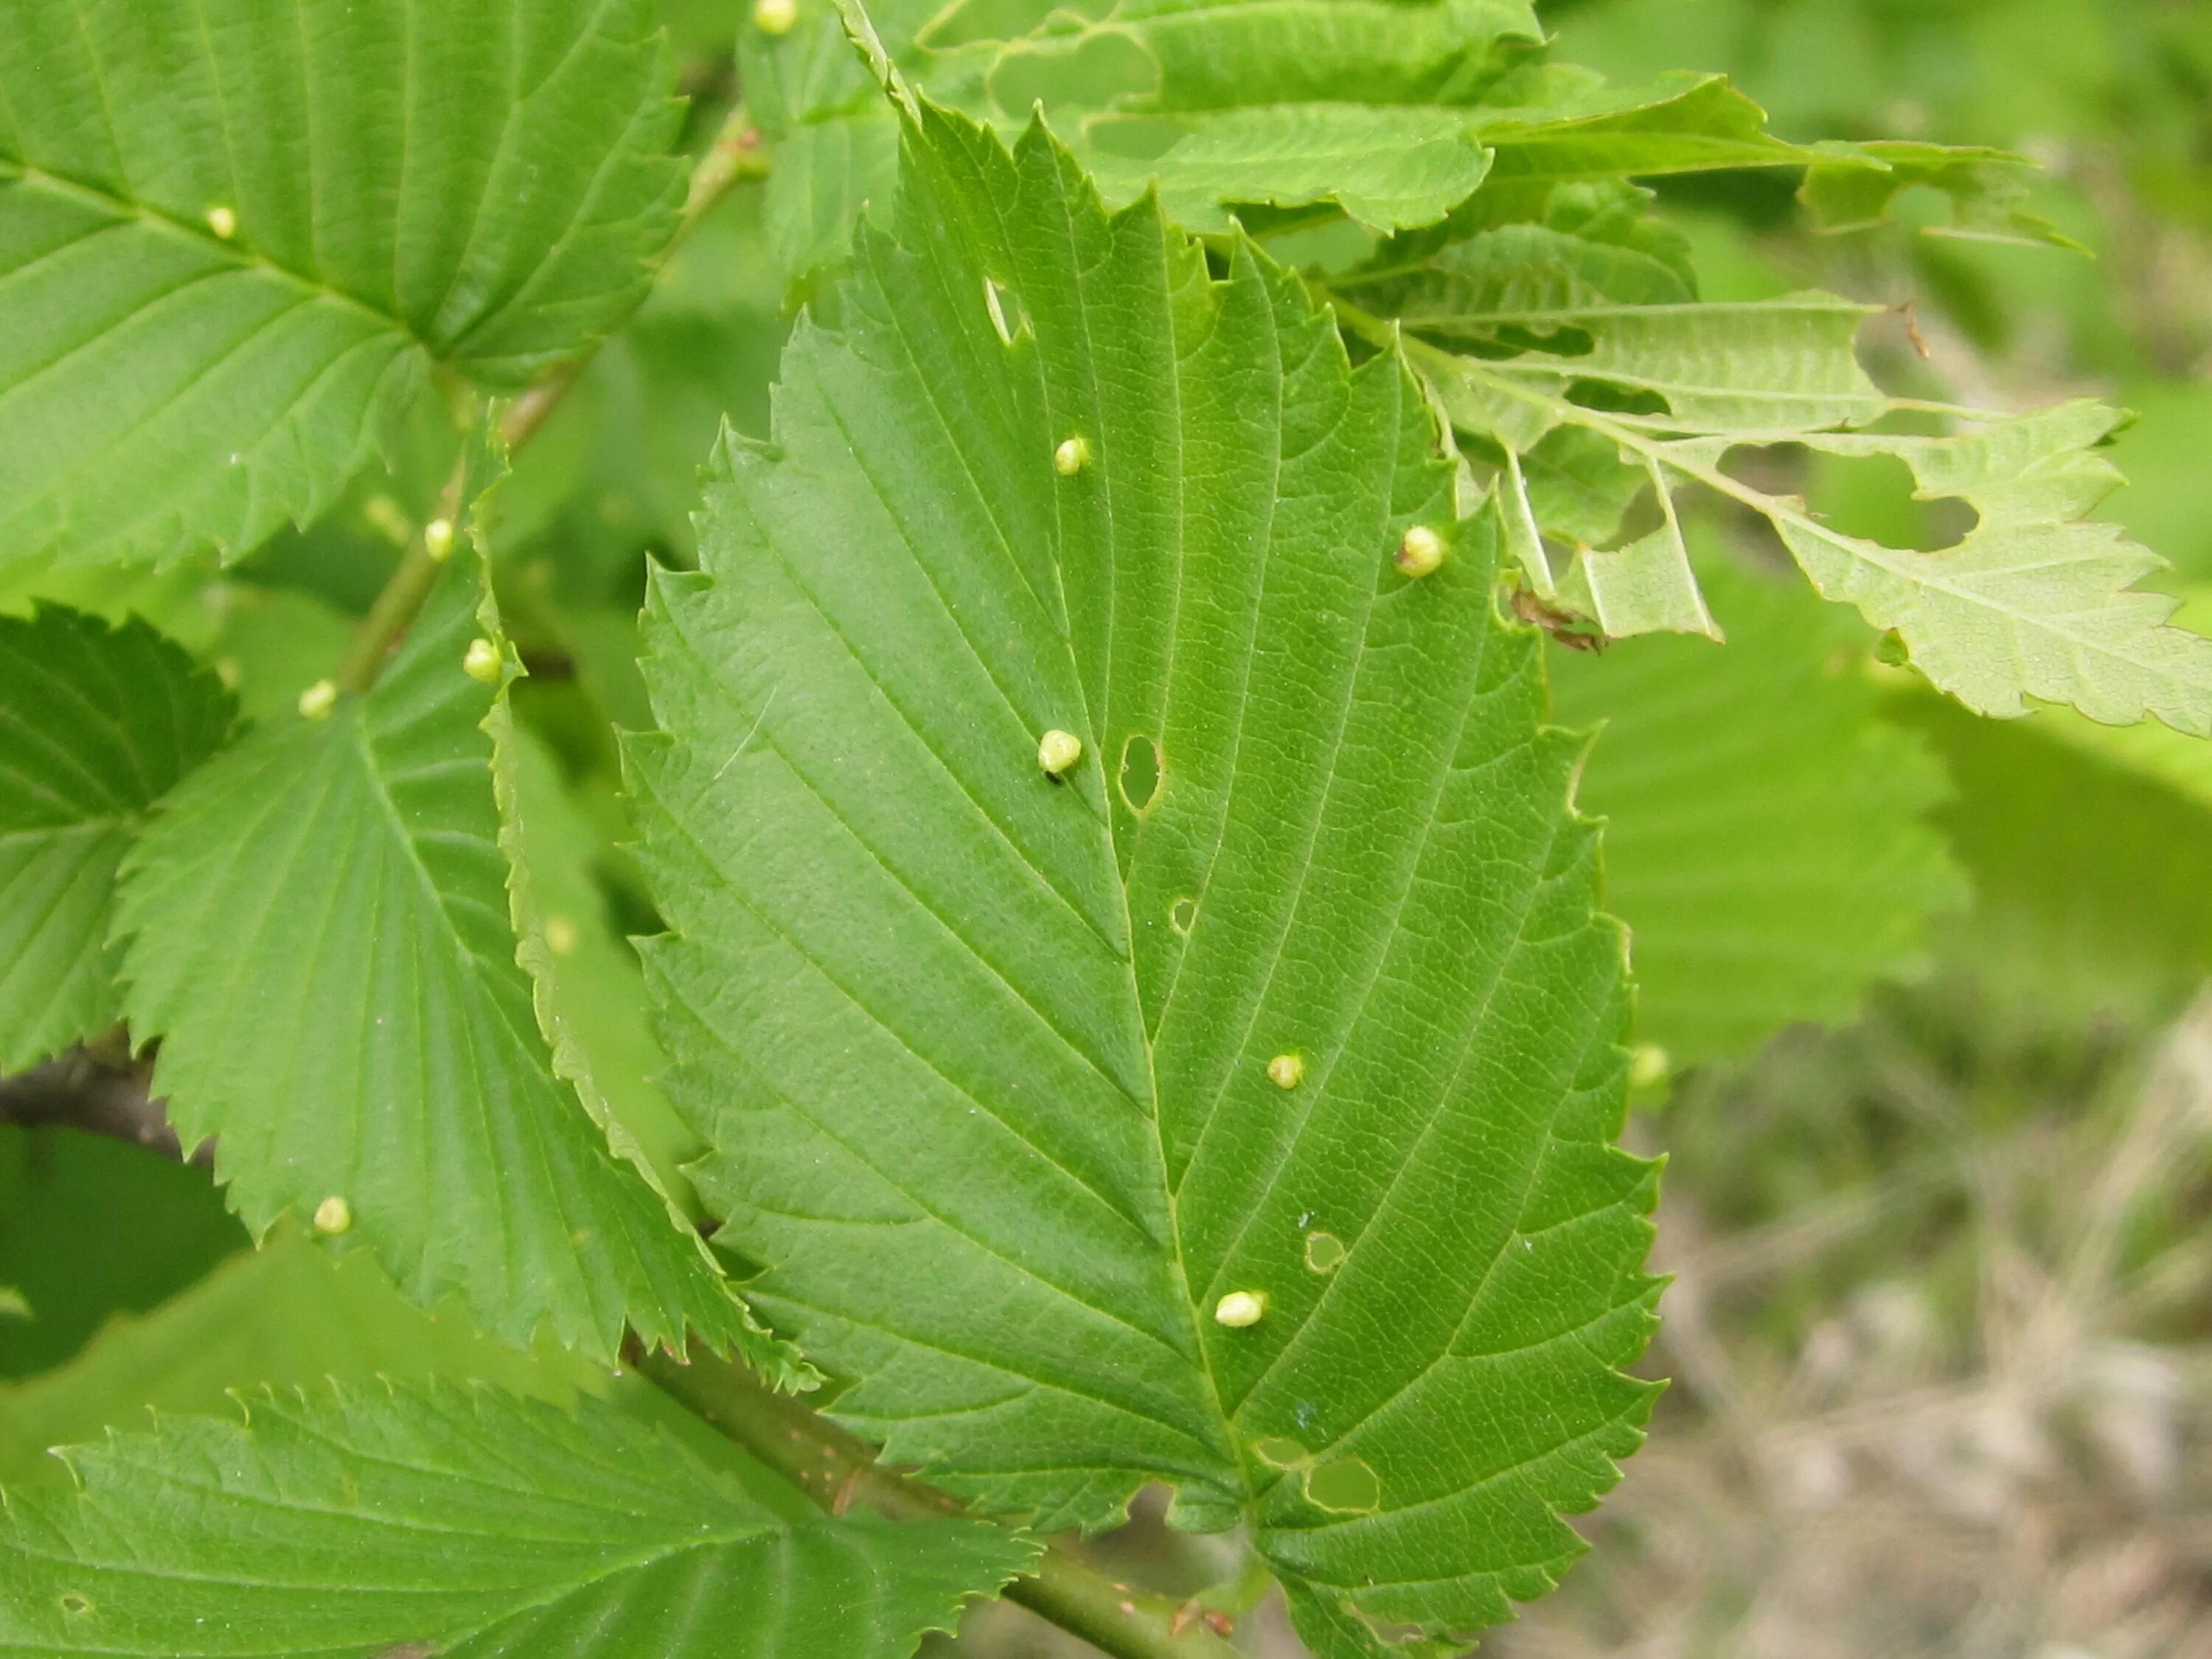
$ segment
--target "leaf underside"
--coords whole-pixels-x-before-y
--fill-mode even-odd
[[[483,1329],[525,1345],[544,1322],[562,1340],[611,1358],[626,1318],[644,1341],[680,1344],[687,1326],[718,1346],[743,1341],[773,1373],[795,1378],[761,1343],[701,1241],[687,1234],[553,1073],[517,951],[484,720],[501,693],[464,672],[463,658],[483,619],[478,561],[456,557],[377,687],[318,723],[288,714],[251,734],[173,793],[128,859],[118,925],[127,936],[125,1004],[134,1031],[163,1039],[155,1083],[185,1146],[213,1135],[231,1204],[258,1235],[288,1209],[305,1218],[335,1195],[400,1287],[425,1304],[458,1289]]]
[[[647,953],[678,1103],[714,1152],[694,1170],[729,1242],[764,1267],[755,1299],[849,1386],[834,1410],[952,1492],[1046,1529],[1110,1525],[1144,1481],[1174,1483],[1181,1525],[1250,1522],[1317,1652],[1368,1652],[1386,1633],[1440,1640],[1507,1616],[1509,1597],[1539,1595],[1581,1547],[1559,1513],[1588,1507],[1636,1443],[1651,1390],[1619,1374],[1649,1336],[1648,1167],[1611,1146],[1622,1102],[1621,938],[1595,909],[1596,841],[1566,799],[1578,741],[1545,728],[1538,642],[1493,613],[1494,545],[1483,520],[1453,525],[1434,420],[1401,362],[1382,356],[1356,368],[1294,281],[1240,241],[1223,276],[1148,204],[1109,217],[1065,151],[1033,130],[1012,157],[988,133],[929,109],[908,135],[896,229],[863,231],[835,331],[803,321],[784,357],[771,445],[726,442],[708,485],[699,574],[657,576],[647,616],[648,680],[665,734],[633,744],[630,772],[670,936]],[[1441,573],[1411,583],[1389,556],[1416,521],[1457,542]],[[1040,732],[1079,736],[1085,758],[1059,783],[1038,769]],[[1265,1296],[1265,1317],[1232,1330],[1211,1315],[1236,1290]],[[1286,1092],[1266,1072],[1278,1054],[1302,1056],[1304,1080]],[[1069,476],[1053,459],[1071,439],[1086,459]]]
[[[236,714],[235,701],[212,673],[197,668],[187,653],[141,620],[113,626],[82,612],[47,606],[27,619],[0,617],[0,1075],[16,1071],[112,1025],[120,1016],[108,936],[117,867],[149,808],[225,739]]]
[[[67,1454],[80,1488],[12,1492],[0,1518],[0,1655],[16,1659],[83,1653],[161,1659],[263,1659],[276,1655],[358,1659],[436,1654],[446,1659],[521,1659],[554,1652],[588,1659],[649,1653],[682,1659],[903,1659],[926,1629],[949,1629],[964,1599],[991,1593],[1028,1564],[1034,1549],[997,1528],[951,1520],[893,1524],[867,1515],[835,1521],[775,1498],[609,1405],[585,1398],[577,1413],[483,1389],[374,1385],[252,1397],[246,1423],[181,1417]]]
[[[327,507],[434,362],[494,388],[513,387],[615,327],[643,295],[681,189],[665,53],[645,0],[465,0],[361,6],[339,0],[0,0],[0,310],[11,322],[0,341],[0,562],[23,556],[168,562],[212,546],[240,557],[289,519],[304,522]]]

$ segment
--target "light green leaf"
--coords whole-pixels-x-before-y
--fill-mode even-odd
[[[454,0],[428,7],[296,0],[273,11],[254,0],[90,0],[89,7],[0,0],[0,311],[12,319],[0,360],[0,561],[52,552],[71,559],[168,561],[210,546],[240,557],[285,521],[319,514],[436,363],[495,388],[514,387],[613,328],[643,295],[681,190],[665,54],[645,0]]]
[[[1790,1024],[1849,1022],[1871,984],[1917,971],[1928,958],[1931,918],[1959,908],[1964,885],[1928,815],[1948,795],[1942,773],[1920,740],[1884,720],[1862,631],[1807,592],[1709,559],[1701,574],[1729,636],[1725,649],[1693,640],[1630,640],[1598,656],[1556,653],[1551,665],[1554,712],[1565,724],[1601,729],[1577,788],[1579,805],[1606,819],[1607,899],[1630,927],[1638,984],[1637,1035],[1680,1064],[1744,1056]]]
[[[125,1004],[135,1032],[163,1039],[155,1082],[185,1145],[217,1135],[216,1166],[233,1206],[258,1236],[288,1210],[305,1218],[333,1198],[405,1293],[427,1304],[458,1289],[482,1328],[520,1346],[544,1323],[563,1341],[611,1358],[626,1319],[644,1341],[680,1344],[687,1327],[714,1344],[745,1343],[779,1376],[797,1381],[786,1358],[766,1352],[701,1239],[682,1229],[552,1073],[517,955],[485,723],[501,694],[463,669],[472,635],[501,643],[474,557],[455,559],[379,685],[318,723],[292,714],[253,733],[176,793],[130,856],[118,925],[128,935]]]
[[[1916,665],[1936,685],[1983,714],[2018,715],[2030,697],[2070,704],[2098,721],[2128,724],[2152,714],[2192,736],[2212,734],[2212,641],[2165,623],[2177,601],[2129,586],[2164,563],[2114,526],[2081,521],[2122,480],[2095,448],[2124,419],[2100,404],[2078,400],[1944,439],[1824,435],[1804,440],[1814,448],[1841,455],[1896,454],[1912,468],[1920,501],[1960,498],[1979,514],[1976,527],[1955,546],[1933,554],[1894,550],[1835,532],[1803,512],[1786,507],[1771,517],[1813,584],[1829,598],[1852,601],[1876,627],[1896,629]]]
[[[2034,164],[2010,152],[1986,148],[1957,148],[1923,143],[1874,142],[1858,147],[1879,168],[1856,162],[1818,161],[1808,168],[1800,195],[1822,231],[1838,232],[1868,228],[1886,221],[1901,195],[1916,187],[1931,187],[1951,198],[1952,222],[1929,227],[1929,233],[1978,240],[2059,246],[2077,252],[2087,251],[2048,221],[2021,209]]]
[[[784,356],[771,445],[726,441],[702,523],[701,574],[659,575],[648,614],[648,681],[667,735],[635,744],[631,770],[659,899],[676,933],[647,951],[678,1102],[715,1149],[695,1173],[739,1249],[764,1266],[757,1299],[850,1385],[835,1413],[954,1492],[1047,1528],[1110,1525],[1146,1481],[1172,1483],[1179,1525],[1220,1528],[1244,1518],[1318,1652],[1367,1652],[1399,1626],[1442,1642],[1544,1590],[1582,1546],[1562,1519],[1609,1486],[1651,1396],[1619,1370],[1647,1340],[1653,1284],[1642,1274],[1651,1170],[1612,1146],[1623,1095],[1620,935],[1595,912],[1595,839],[1566,802],[1578,742],[1544,727],[1538,640],[1494,614],[1495,545],[1486,518],[1453,522],[1454,478],[1423,394],[1392,354],[1354,368],[1297,283],[1239,240],[1222,277],[1147,204],[1108,217],[1064,152],[1035,130],[1012,158],[990,135],[930,110],[909,139],[896,232],[863,231],[836,331],[803,321]],[[1415,523],[1453,544],[1437,574],[1410,582],[1391,554]],[[1040,769],[1040,736],[1055,728],[1083,744],[1062,781]]]
[[[0,1317],[27,1319],[33,1317],[33,1312],[28,1301],[20,1291],[10,1285],[0,1284]]]
[[[2163,562],[2110,526],[2080,521],[2120,480],[2097,450],[2122,419],[2104,406],[2080,400],[2019,417],[1982,416],[1963,434],[1945,439],[1853,430],[1915,405],[1885,396],[1857,362],[1853,342],[1867,308],[1820,293],[1734,304],[1636,303],[1652,276],[1602,250],[1564,249],[1559,234],[1523,227],[1487,234],[1453,253],[1438,278],[1354,278],[1377,304],[1406,307],[1405,323],[1461,342],[1456,353],[1417,340],[1408,349],[1455,425],[1516,459],[1559,430],[1577,428],[1614,447],[1623,464],[1642,466],[1664,509],[1662,529],[1622,549],[1594,550],[1537,515],[1515,467],[1500,468],[1498,507],[1540,594],[1553,573],[1528,528],[1567,540],[1575,561],[1560,588],[1616,635],[1662,629],[1709,631],[1672,514],[1672,496],[1686,483],[1702,484],[1766,519],[1825,597],[1854,603],[1876,628],[1896,630],[1915,665],[1936,685],[1984,714],[2019,714],[2032,698],[2071,704],[2098,720],[2128,723],[2152,714],[2189,733],[2212,732],[2212,642],[2165,623],[2174,602],[2129,586]],[[1785,442],[1849,457],[1891,456],[1908,464],[1924,501],[1958,497],[1979,514],[1978,525],[1957,546],[1933,552],[1895,549],[1832,529],[1799,501],[1747,482],[1725,464],[1736,447]],[[1345,313],[1380,341],[1389,325],[1356,307]]]
[[[114,1024],[120,1017],[108,935],[117,867],[152,805],[223,742],[237,714],[235,699],[174,643],[137,619],[116,628],[82,612],[47,606],[27,619],[0,617],[0,1074],[16,1071]]]
[[[1081,153],[1102,192],[1110,200],[1127,203],[1157,185],[1164,212],[1192,229],[1222,232],[1234,223],[1234,204],[1296,208],[1332,203],[1364,224],[1384,229],[1431,223],[1475,191],[1490,160],[1462,110],[1318,102],[1195,112],[1173,118],[1144,115],[1097,117],[1081,125]]]
[[[365,1384],[437,1377],[472,1379],[570,1406],[579,1389],[604,1393],[609,1376],[544,1340],[528,1354],[484,1340],[451,1309],[434,1316],[402,1299],[363,1251],[337,1255],[294,1234],[274,1237],[263,1250],[240,1252],[150,1313],[112,1319],[82,1353],[58,1368],[0,1389],[0,1481],[59,1484],[69,1470],[48,1449],[98,1439],[108,1429],[143,1429],[152,1412],[226,1413],[236,1390],[314,1386],[330,1378]]]
[[[349,1659],[432,1653],[455,1659],[561,1653],[593,1659],[649,1652],[670,1659],[904,1659],[924,1631],[949,1628],[966,1599],[990,1593],[1030,1564],[1035,1548],[988,1525],[948,1520],[896,1524],[864,1515],[836,1520],[763,1498],[744,1480],[610,1406],[586,1398],[576,1414],[489,1389],[369,1387],[254,1396],[246,1424],[182,1417],[68,1454],[81,1489],[14,1492],[0,1521],[0,1652],[21,1659],[81,1653],[180,1659],[311,1653]]]
[[[1472,360],[1466,374],[1439,380],[1454,420],[1523,448],[1560,424],[1584,420],[1574,394],[1590,384],[1657,400],[1661,407],[1638,418],[1668,432],[1776,439],[1875,419],[1890,407],[1853,355],[1860,323],[1875,309],[1823,294],[1808,293],[1752,303],[1583,303],[1511,312],[1456,313],[1442,320],[1462,337],[1482,327],[1546,337],[1570,334],[1557,350],[1534,348],[1493,360]]]

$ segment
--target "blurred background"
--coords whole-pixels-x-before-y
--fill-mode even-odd
[[[1557,661],[1560,719],[1603,727],[1583,780],[1583,805],[1607,816],[1611,902],[1633,927],[1642,994],[1633,1143],[1668,1155],[1657,1261],[1675,1278],[1648,1374],[1672,1378],[1648,1445],[1586,1533],[1597,1547],[1557,1594],[1483,1645],[1504,1659],[2212,1659],[2212,749],[2158,730],[2112,733],[2048,711],[2003,726],[1972,720],[1877,662],[1865,629],[1769,575],[1771,549],[1711,506],[1698,527],[1728,647],[1661,639]],[[1662,204],[1692,240],[1707,298],[1753,298],[1815,285],[1905,310],[1869,328],[1869,366],[1899,390],[2006,408],[2094,393],[2140,412],[2113,454],[2130,481],[2106,511],[2173,565],[2161,578],[2204,626],[2212,575],[2212,6],[2202,0],[1552,0],[1560,55],[1631,83],[1691,66],[1730,73],[1790,139],[1905,137],[2011,147],[2044,167],[2027,204],[2086,252],[1883,231],[1812,236],[1784,177],[1717,174],[1668,185]],[[657,1065],[623,937],[654,925],[630,866],[609,724],[650,724],[630,656],[647,559],[685,563],[695,470],[721,415],[759,432],[788,300],[765,258],[758,193],[739,191],[705,228],[526,457],[493,522],[502,601],[532,676],[517,691],[554,823],[550,886],[597,973],[632,1122],[672,1159],[687,1146],[646,1080]],[[403,1304],[360,1263],[285,1240],[252,1256],[202,1170],[161,1150],[41,1123],[43,1099],[113,1086],[128,1132],[131,1056],[97,1052],[1,1091],[0,1276],[28,1305],[0,1310],[0,1479],[50,1478],[40,1449],[161,1407],[214,1410],[226,1385],[463,1368],[556,1397],[605,1384],[551,1354],[508,1355]],[[222,575],[186,567],[98,604],[142,610],[224,666],[252,710],[284,708],[333,655],[434,495],[445,423],[433,410],[394,472],[368,478],[330,518]],[[1771,461],[1834,518],[1903,545],[1941,546],[1960,530],[1908,496],[1903,471],[1784,454]],[[742,7],[666,0],[701,137],[738,92],[729,50]],[[1177,1591],[1236,1577],[1235,1547],[1138,1526],[1100,1550]],[[957,1650],[1004,1656],[1075,1651],[1013,1608],[980,1613]],[[1290,1653],[1273,1616],[1224,1589],[1255,1651]],[[0,590],[0,608],[69,591],[51,571]]]

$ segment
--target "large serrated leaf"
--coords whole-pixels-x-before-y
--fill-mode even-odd
[[[1297,283],[1239,240],[1222,276],[1148,204],[1109,217],[1066,155],[1035,128],[1012,158],[989,134],[929,110],[909,132],[896,232],[863,232],[835,332],[803,322],[785,356],[770,446],[725,443],[702,522],[702,572],[656,579],[647,676],[666,735],[637,743],[631,772],[669,937],[647,952],[679,1103],[716,1150],[696,1171],[736,1245],[764,1267],[757,1298],[852,1384],[833,1409],[955,1492],[1043,1528],[1109,1525],[1146,1480],[1173,1482],[1182,1524],[1249,1522],[1317,1650],[1360,1651],[1400,1625],[1438,1639],[1505,1617],[1509,1597],[1538,1595],[1581,1547],[1558,1515],[1590,1504],[1636,1441],[1650,1390],[1618,1371],[1647,1340],[1652,1284],[1641,1274],[1651,1171],[1610,1146],[1622,1098],[1620,936],[1595,913],[1595,835],[1567,805],[1578,741],[1544,727],[1538,641],[1494,615],[1495,547],[1483,521],[1451,522],[1452,478],[1421,392],[1394,356],[1355,368]],[[1456,544],[1437,574],[1401,578],[1391,550],[1419,522]],[[1048,727],[1085,745],[1063,781],[1039,769]]]
[[[15,1071],[112,1024],[120,1017],[108,939],[116,869],[152,805],[223,741],[235,717],[236,702],[211,672],[198,668],[181,648],[137,619],[117,628],[79,611],[49,606],[24,619],[0,617],[0,1074]]]
[[[613,327],[642,296],[681,188],[665,58],[644,0],[443,0],[436,5],[257,0],[3,0],[0,21],[0,311],[11,319],[0,348],[0,561],[50,551],[74,559],[170,560],[212,545],[240,556],[289,518],[303,521],[324,508],[434,362],[494,387],[512,387]]]
[[[186,1146],[212,1135],[232,1204],[258,1234],[289,1209],[305,1218],[336,1197],[402,1289],[425,1304],[458,1288],[484,1329],[525,1345],[544,1322],[563,1340],[610,1358],[627,1320],[645,1341],[680,1344],[688,1326],[714,1344],[748,1343],[773,1370],[784,1363],[764,1348],[702,1242],[682,1228],[552,1073],[517,951],[485,722],[502,693],[464,672],[465,648],[489,617],[477,559],[455,559],[381,681],[320,722],[284,716],[250,736],[179,789],[131,852],[118,924],[128,934],[125,1006],[136,1033],[163,1039],[155,1081]]]
[[[1924,744],[1883,718],[1863,631],[1799,586],[1752,576],[1711,558],[1698,573],[1729,633],[1726,648],[1674,637],[1624,641],[1601,656],[1561,653],[1553,661],[1553,709],[1565,722],[1603,728],[1583,772],[1577,801],[1607,821],[1607,899],[1631,928],[1638,986],[1637,1035],[1680,1064],[1747,1055],[1774,1033],[1800,1020],[1840,1024],[1855,1016],[1869,986],[1923,966],[1930,951],[1931,919],[1962,908],[1965,885],[1929,815],[1948,795],[1944,775]]]
[[[894,1524],[867,1515],[832,1520],[774,1495],[610,1406],[586,1398],[576,1414],[489,1389],[369,1386],[252,1397],[247,1424],[185,1417],[68,1453],[79,1490],[15,1492],[0,1510],[0,1653],[18,1659],[85,1653],[158,1659],[236,1659],[277,1654],[366,1659],[435,1653],[447,1659],[520,1659],[556,1651],[586,1659],[649,1653],[672,1659],[904,1659],[925,1630],[949,1629],[965,1600],[993,1592],[1033,1559],[1034,1547],[994,1527],[950,1520]]]

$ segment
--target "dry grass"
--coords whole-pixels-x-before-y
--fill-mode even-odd
[[[2101,1099],[2033,1099],[1994,1127],[1976,1093],[1877,1031],[1855,1040],[1869,1084],[1857,1104],[1904,1118],[1912,1153],[1893,1167],[1747,1227],[1723,1224],[1715,1171],[1680,1157],[1661,1223],[1661,1264],[1676,1274],[1655,1368],[1676,1380],[1649,1445],[1589,1533],[1597,1547],[1559,1595],[1486,1645],[1502,1659],[2212,1659],[2212,1243],[2200,1225],[2212,1131],[2212,998],[2204,999],[2157,1044],[2148,1065],[2108,1065]],[[1759,1115],[1759,1091],[1775,1082],[1759,1071],[1696,1108]],[[1785,1108],[1749,1131],[1772,1138],[1797,1115]]]

